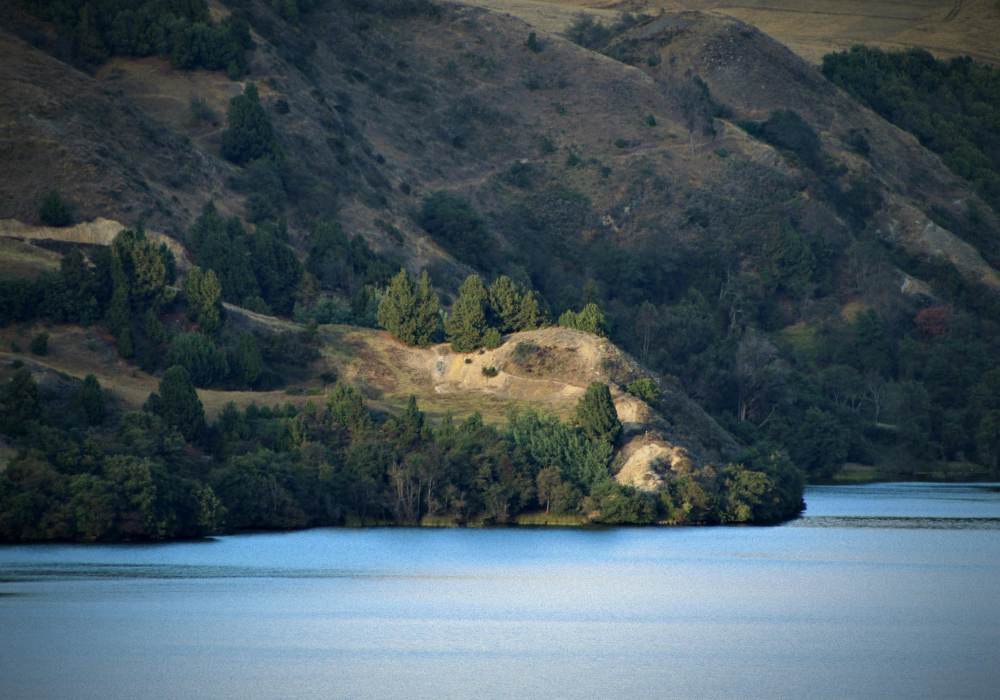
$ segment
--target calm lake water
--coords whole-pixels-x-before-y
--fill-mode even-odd
[[[919,697],[997,697],[1000,692],[1000,492],[995,485],[883,485],[809,488],[806,517],[781,527],[572,530],[496,530],[336,529],[225,537],[206,542],[143,546],[62,546],[0,547],[0,694],[5,698],[402,698]]]

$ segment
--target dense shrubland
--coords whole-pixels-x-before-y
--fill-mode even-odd
[[[42,19],[54,23],[61,43],[56,48],[82,65],[98,65],[113,56],[132,56],[137,57],[158,55],[168,57],[175,67],[185,69],[204,68],[212,70],[225,70],[235,79],[246,71],[246,52],[253,48],[249,25],[244,18],[235,14],[216,24],[211,20],[206,0],[142,0],[138,2],[127,0],[19,0],[27,10]]]
[[[903,52],[886,52],[879,49],[857,46],[848,51],[830,54],[823,58],[823,72],[828,78],[885,118],[917,136],[923,145],[939,154],[953,171],[974,183],[982,196],[994,208],[1000,211],[1000,130],[996,127],[1000,116],[1000,69],[963,57],[945,61],[935,59],[928,51],[913,49]]]

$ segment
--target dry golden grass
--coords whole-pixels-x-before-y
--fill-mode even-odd
[[[581,9],[602,16],[613,16],[618,8],[643,12],[698,10],[725,14],[754,25],[774,37],[811,62],[818,63],[824,54],[860,43],[889,49],[924,48],[944,58],[967,54],[986,62],[1000,65],[1000,4],[993,0],[639,0],[629,2],[611,2],[604,0],[463,0],[468,3],[516,15],[545,31],[562,32]]]
[[[44,272],[58,270],[61,256],[57,253],[34,245],[28,242],[0,237],[0,280],[10,280],[36,277]]]

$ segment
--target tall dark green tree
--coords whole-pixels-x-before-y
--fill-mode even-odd
[[[439,301],[426,272],[422,272],[416,285],[411,279],[405,270],[401,269],[399,273],[392,279],[380,302],[378,312],[378,323],[396,338],[410,345],[425,346],[432,342],[440,327]]]
[[[204,409],[187,370],[180,366],[172,366],[166,370],[160,382],[158,394],[151,395],[149,404],[164,420],[169,426],[176,428],[187,440],[194,440],[200,435],[205,426]]]
[[[268,114],[260,102],[258,91],[255,84],[248,82],[242,94],[231,99],[227,116],[227,127],[222,135],[221,153],[223,157],[239,165],[264,157],[276,157],[280,155],[275,133]]]
[[[458,297],[453,305],[445,325],[445,331],[453,349],[457,352],[470,352],[481,346],[487,327],[486,313],[488,301],[488,292],[481,279],[478,275],[473,274],[466,278],[460,288]]]
[[[575,414],[576,422],[586,436],[593,440],[612,444],[616,442],[622,431],[622,425],[619,419],[608,385],[600,382],[593,382],[588,387],[585,393],[580,399],[577,405]]]
[[[41,406],[38,388],[29,370],[21,366],[0,389],[0,429],[7,433],[15,435],[23,434],[27,430],[29,422],[38,419],[41,414]]]
[[[195,265],[188,273],[184,282],[184,295],[187,303],[189,316],[197,322],[202,331],[208,334],[212,334],[220,327],[222,318],[222,289],[215,272],[211,270],[205,271]]]
[[[88,374],[78,387],[74,395],[74,402],[79,412],[88,425],[94,426],[103,423],[107,414],[105,394],[94,374]]]

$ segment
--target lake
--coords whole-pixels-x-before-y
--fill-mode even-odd
[[[0,546],[0,696],[6,698],[413,698],[894,697],[996,697],[1000,690],[1000,489],[995,485],[883,484],[808,488],[805,517],[779,527],[560,529],[329,529],[222,537],[210,541],[143,546]]]

